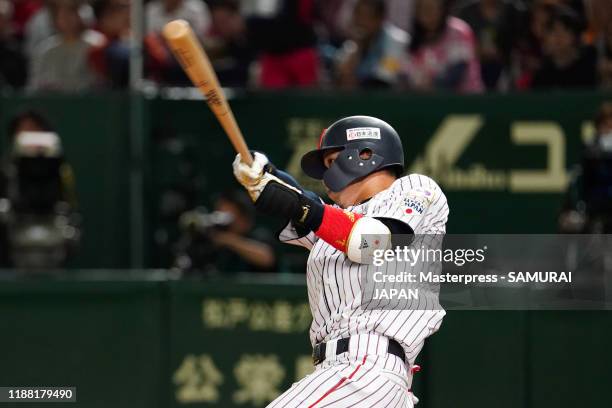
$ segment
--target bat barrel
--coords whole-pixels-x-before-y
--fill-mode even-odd
[[[213,112],[224,129],[230,141],[234,147],[241,155],[243,162],[250,165],[253,160],[242,134],[237,124],[210,62],[188,22],[184,20],[174,20],[164,26],[162,33],[173,53],[193,83],[205,97],[208,105]]]
[[[163,31],[163,36],[168,40],[174,40],[179,39],[188,35],[191,30],[188,22],[184,20],[180,19],[176,20],[170,22],[164,26]]]

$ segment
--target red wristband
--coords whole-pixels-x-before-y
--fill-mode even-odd
[[[363,217],[363,215],[354,213],[347,210],[343,210],[329,205],[325,205],[322,222],[315,234],[335,248],[343,252],[346,252],[348,240],[353,227],[357,220]]]

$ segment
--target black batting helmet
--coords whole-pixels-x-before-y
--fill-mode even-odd
[[[311,177],[323,180],[328,188],[335,192],[341,191],[354,181],[377,171],[391,168],[399,175],[404,169],[404,154],[402,144],[398,133],[387,123],[377,118],[366,116],[352,116],[337,121],[322,133],[318,149],[308,152],[302,157],[301,166],[304,172]],[[336,150],[342,150],[329,169],[324,166],[324,153]]]

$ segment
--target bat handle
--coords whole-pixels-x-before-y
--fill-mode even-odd
[[[240,151],[241,159],[242,162],[250,166],[252,165],[254,160],[252,155],[251,153],[245,145],[245,149],[244,151]]]
[[[242,162],[250,166],[251,166],[254,160],[250,151],[238,126],[232,111],[225,100],[225,116],[218,116],[213,106],[211,108],[217,117],[226,133],[236,152],[240,154]]]

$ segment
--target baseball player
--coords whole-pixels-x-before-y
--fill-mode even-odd
[[[416,173],[402,177],[404,162],[402,143],[396,131],[384,121],[368,116],[354,116],[338,120],[322,133],[319,148],[304,155],[301,162],[304,173],[316,179],[321,179],[335,205],[327,205],[312,192],[304,191],[291,176],[274,168],[264,154],[256,153],[252,166],[242,163],[238,155],[233,165],[236,178],[247,189],[259,212],[287,220],[286,226],[279,236],[280,241],[302,246],[310,251],[307,266],[308,296],[313,319],[310,331],[315,371],[296,383],[268,406],[273,408],[305,407],[412,407],[419,400],[410,392],[415,359],[428,336],[437,331],[445,314],[441,307],[415,306],[401,310],[373,310],[362,308],[363,283],[361,271],[368,267],[359,248],[390,248],[392,234],[444,234],[449,211],[446,198],[438,185],[428,177]]]

